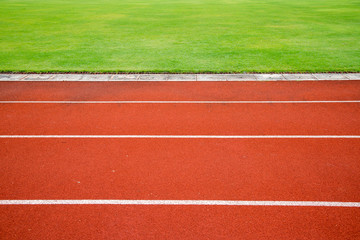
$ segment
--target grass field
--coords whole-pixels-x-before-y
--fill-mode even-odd
[[[0,0],[0,71],[49,72],[85,71],[96,72],[247,72],[275,72],[360,71],[360,0],[354,0],[126,0]]]

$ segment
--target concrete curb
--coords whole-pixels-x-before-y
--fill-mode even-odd
[[[0,74],[0,81],[307,81],[330,80],[360,80],[360,73],[315,73],[313,74]]]

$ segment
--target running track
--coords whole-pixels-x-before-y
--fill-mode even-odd
[[[343,81],[197,82],[0,82],[0,239],[360,239],[360,81]]]

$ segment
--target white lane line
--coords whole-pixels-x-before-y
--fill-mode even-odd
[[[333,100],[325,101],[319,100],[317,101],[0,101],[0,104],[269,104],[276,103],[280,104],[291,103],[360,103],[360,100]]]
[[[237,201],[215,200],[0,200],[0,205],[204,205],[227,206],[298,206],[321,207],[360,207],[360,202],[338,202],[316,201]]]
[[[214,139],[273,139],[277,138],[281,139],[294,138],[308,138],[312,139],[325,138],[360,138],[360,135],[0,135],[0,138],[169,138],[194,139],[201,138]]]

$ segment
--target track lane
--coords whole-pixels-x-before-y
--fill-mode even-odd
[[[19,100],[42,100],[95,101],[128,100],[132,101],[139,100],[177,101],[186,100],[190,101],[231,100],[267,100],[271,101],[278,100],[360,100],[360,81],[352,81],[274,81],[268,82],[264,81],[252,82],[30,82],[26,81],[12,82],[0,82],[0,101]]]
[[[325,201],[360,202],[360,161],[359,139],[1,139],[0,199],[130,199],[187,200],[238,200]]]
[[[360,237],[360,211],[356,209],[331,208],[293,207],[251,207],[195,206],[100,206],[95,205],[91,206],[0,206],[0,222],[2,237],[6,239],[130,239],[237,239],[277,239],[281,240],[296,239],[315,239],[319,240],[338,239],[356,239]]]
[[[360,135],[360,103],[332,103],[330,104],[99,104],[0,104],[0,135]]]

